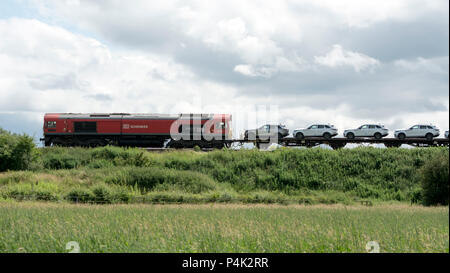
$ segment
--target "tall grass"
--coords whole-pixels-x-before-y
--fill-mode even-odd
[[[65,247],[68,242],[74,241],[79,244],[81,252],[366,252],[366,244],[370,241],[378,242],[381,252],[449,252],[449,214],[448,207],[428,208],[407,205],[399,206],[352,207],[334,206],[281,206],[207,205],[201,206],[187,205],[167,206],[133,205],[116,205],[98,206],[32,203],[0,203],[0,252],[68,252]]]

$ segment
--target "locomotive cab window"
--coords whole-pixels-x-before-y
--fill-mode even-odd
[[[48,125],[45,127],[50,128],[56,128],[56,121],[48,121],[46,125]]]

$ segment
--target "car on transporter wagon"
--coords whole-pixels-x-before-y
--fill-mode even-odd
[[[276,125],[266,124],[256,129],[246,130],[244,133],[244,139],[248,140],[265,139],[273,138],[278,137],[276,138],[280,139],[289,135],[289,131],[286,127],[285,125],[280,125],[282,124]]]
[[[365,124],[355,129],[349,129],[344,131],[343,135],[348,139],[353,139],[356,137],[368,137],[378,139],[380,139],[388,135],[389,133],[388,129],[383,126],[385,125],[373,124]]]
[[[435,137],[439,136],[440,135],[440,131],[436,126],[432,125],[430,125],[419,124],[413,126],[408,129],[401,130],[397,130],[394,132],[394,136],[398,139],[402,140],[406,138],[425,138],[430,141]]]
[[[333,126],[335,125],[325,124],[314,124],[304,129],[298,129],[293,131],[293,135],[296,139],[301,140],[305,138],[312,137],[324,137],[325,139],[329,139],[337,135],[338,134],[338,130]]]

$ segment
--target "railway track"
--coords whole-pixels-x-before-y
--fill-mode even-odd
[[[321,137],[313,137],[300,140],[292,137],[286,137],[275,142],[268,140],[253,140],[243,139],[223,140],[230,147],[247,143],[251,143],[259,148],[262,146],[267,146],[273,143],[277,143],[282,146],[289,147],[313,147],[324,144],[336,149],[342,148],[349,144],[383,144],[387,147],[399,147],[404,144],[405,144],[417,147],[449,147],[449,139],[445,138],[437,138],[432,140],[428,140],[423,138],[410,138],[401,140],[396,138],[384,138],[380,139],[368,138],[356,138],[352,139],[342,138],[334,138],[328,139]],[[174,148],[142,148],[151,152],[160,152],[172,150],[178,150]],[[210,151],[214,148],[203,148],[202,151]],[[182,148],[185,149],[192,150],[192,148]]]

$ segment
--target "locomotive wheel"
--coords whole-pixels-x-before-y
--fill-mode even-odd
[[[52,142],[53,146],[64,146],[65,143],[64,140],[63,140],[60,138],[54,138]]]

